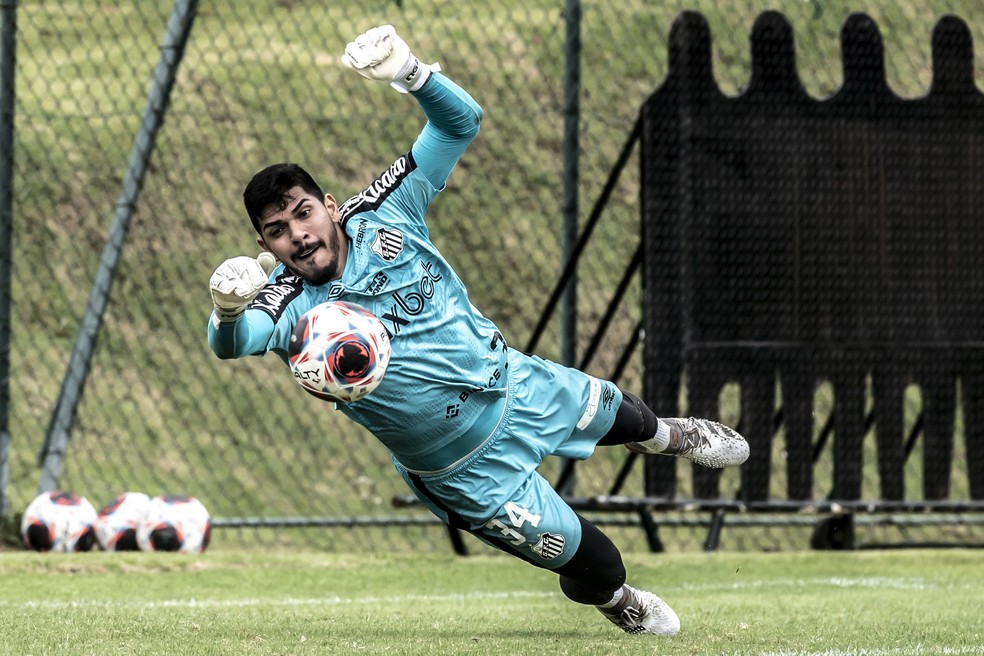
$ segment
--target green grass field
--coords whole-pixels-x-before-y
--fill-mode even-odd
[[[553,575],[500,555],[338,555],[311,551],[267,553],[218,549],[197,557],[139,553],[39,554],[13,551],[0,554],[1,654],[428,654],[747,654],[822,655],[984,654],[984,572],[979,551],[964,550],[872,551],[845,553],[791,553],[637,554],[626,557],[631,583],[656,591],[681,615],[682,633],[672,638],[624,635],[591,608],[575,605],[562,597]]]

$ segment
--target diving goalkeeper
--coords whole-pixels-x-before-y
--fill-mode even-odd
[[[656,594],[629,586],[619,549],[598,528],[573,511],[536,470],[546,455],[585,459],[599,446],[623,445],[636,452],[681,457],[709,467],[737,466],[748,457],[748,443],[731,428],[701,418],[659,418],[639,398],[607,381],[510,348],[495,324],[471,305],[464,284],[430,240],[424,215],[478,131],[483,111],[470,95],[439,71],[416,57],[391,25],[368,30],[346,46],[343,63],[366,79],[385,82],[417,101],[427,120],[415,142],[360,193],[339,204],[300,165],[277,163],[256,173],[244,189],[244,205],[263,251],[259,257],[239,256],[221,263],[209,279],[213,306],[207,336],[214,354],[223,359],[273,352],[285,360],[292,328],[302,313],[326,301],[343,300],[360,304],[381,318],[391,336],[392,353],[385,377],[370,395],[337,408],[367,429],[391,452],[394,465],[424,506],[449,525],[466,530],[488,544],[558,575],[562,592],[575,603],[596,606],[606,618],[628,633],[673,635],[680,627],[676,613]]]

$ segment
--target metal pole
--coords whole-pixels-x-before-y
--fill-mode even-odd
[[[108,241],[103,250],[97,273],[78,335],[39,457],[43,465],[38,491],[43,492],[56,488],[76,411],[87,376],[97,336],[100,329],[125,238],[145,176],[158,132],[162,124],[170,95],[200,0],[176,0],[167,24],[166,32],[139,130],[135,139],[121,193],[116,203],[116,210]]]
[[[11,290],[13,203],[13,142],[15,97],[16,29],[17,0],[4,0],[0,6],[0,517],[6,516],[10,506],[8,492],[10,479],[9,470],[9,405]]]
[[[580,39],[581,0],[566,0],[565,13],[565,68],[563,84],[563,109],[564,128],[562,149],[563,165],[562,214],[562,257],[565,262],[571,258],[577,241],[579,198],[578,194],[579,172],[579,112],[581,37]],[[561,308],[562,331],[561,336],[562,362],[570,367],[576,365],[577,316],[576,273],[571,278],[564,292]]]
[[[564,124],[563,145],[562,236],[561,244],[563,261],[567,263],[573,256],[578,237],[579,130],[579,112],[581,39],[580,28],[582,14],[580,0],[565,0],[565,67],[563,85],[563,111]],[[573,273],[561,299],[561,362],[569,366],[576,366],[577,320],[577,276]],[[557,491],[562,495],[573,496],[575,479],[573,471],[562,488]]]

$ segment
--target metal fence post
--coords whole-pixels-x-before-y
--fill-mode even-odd
[[[0,7],[0,516],[5,516],[9,508],[8,486],[10,481],[9,464],[9,411],[11,284],[12,254],[13,143],[16,46],[16,22],[17,0],[6,0]]]
[[[562,153],[563,160],[562,219],[562,256],[565,263],[572,257],[578,240],[579,128],[580,106],[579,102],[581,45],[580,26],[582,14],[580,0],[566,0],[565,13],[565,63],[563,85],[563,112],[564,127]],[[563,294],[561,306],[561,361],[568,366],[576,366],[577,322],[577,276],[573,273]],[[560,493],[564,495],[573,495],[575,479],[573,470]]]

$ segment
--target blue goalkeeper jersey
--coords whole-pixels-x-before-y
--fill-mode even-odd
[[[367,398],[338,406],[339,410],[372,432],[401,462],[438,467],[452,463],[429,462],[427,457],[465,435],[489,435],[505,409],[507,347],[496,326],[471,304],[464,284],[430,240],[423,216],[478,129],[483,110],[466,92],[440,73],[434,73],[422,89],[414,93],[428,120],[410,151],[400,157],[365,189],[339,206],[349,249],[342,277],[315,287],[278,265],[265,288],[250,304],[240,320],[230,323],[209,322],[209,343],[216,354],[225,358],[274,352],[285,361],[291,331],[301,314],[325,301],[344,300],[361,304],[382,320],[391,336],[392,355],[384,380]]]

